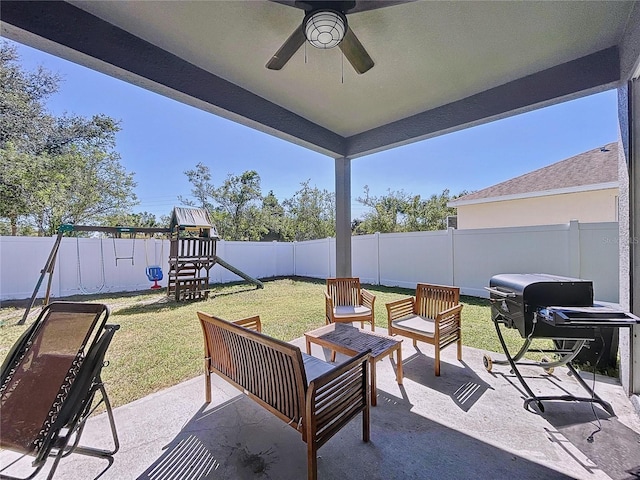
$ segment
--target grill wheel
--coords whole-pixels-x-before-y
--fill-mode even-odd
[[[493,362],[490,356],[486,354],[484,355],[483,356],[483,362],[485,369],[489,372],[493,371],[492,370]]]
[[[550,359],[547,357],[542,357],[540,362],[541,366],[546,373],[550,375],[553,374],[554,371],[554,367],[545,367],[545,364],[550,363]]]

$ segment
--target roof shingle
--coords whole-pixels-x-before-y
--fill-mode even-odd
[[[509,180],[500,183],[456,199],[455,202],[475,200],[553,190],[613,182],[618,181],[618,148],[617,141],[606,145],[580,154]]]

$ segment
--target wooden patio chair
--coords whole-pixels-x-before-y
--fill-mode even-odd
[[[376,297],[372,293],[365,289],[361,288],[359,278],[329,278],[327,281],[327,290],[325,294],[326,320],[327,324],[338,322],[347,323],[359,321],[362,329],[365,321],[371,323],[371,330],[375,331],[374,305]]]
[[[412,339],[415,347],[419,340],[435,346],[435,375],[440,376],[440,351],[453,343],[457,343],[457,360],[462,361],[461,313],[463,305],[459,304],[459,287],[424,284],[417,284],[415,297],[410,297],[386,304],[388,315],[388,330],[390,335],[401,335]]]
[[[35,457],[32,463],[33,471],[27,478],[34,478],[52,455],[55,459],[47,477],[51,480],[61,459],[73,452],[108,459],[110,465],[119,446],[112,410],[101,377],[105,354],[119,325],[106,325],[109,314],[108,306],[100,304],[54,302],[44,308],[35,322],[15,344],[2,365],[0,387],[0,448]],[[87,419],[101,403],[105,404],[113,439],[113,449],[106,450],[78,445]],[[0,472],[0,478],[19,478],[3,473],[13,464],[8,464]],[[99,401],[94,402],[95,394],[100,393]]]

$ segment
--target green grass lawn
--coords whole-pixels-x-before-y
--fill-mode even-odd
[[[75,297],[64,300],[105,303],[111,307],[112,313],[109,321],[122,326],[115,336],[107,355],[109,366],[103,369],[103,378],[114,406],[122,405],[203,373],[203,347],[201,330],[195,312],[201,310],[229,320],[233,320],[257,314],[261,316],[264,333],[286,341],[303,336],[304,332],[324,325],[324,298],[325,282],[321,280],[286,278],[264,281],[264,290],[245,284],[230,284],[213,288],[208,301],[178,303],[166,297],[165,290]],[[495,352],[502,352],[491,319],[488,301],[471,297],[463,297],[463,341],[465,345]],[[3,306],[0,310],[0,358],[4,359],[10,348],[27,326],[16,326],[25,309]],[[387,327],[386,303],[413,294],[412,290],[388,287],[366,285],[376,296],[375,310],[376,326]],[[518,349],[523,343],[517,331],[506,329],[505,334],[511,348]]]

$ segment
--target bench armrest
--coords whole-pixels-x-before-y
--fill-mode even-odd
[[[413,314],[415,311],[415,297],[408,297],[392,302],[386,304],[388,316],[388,328],[390,332],[391,326],[392,321],[405,316]]]
[[[231,322],[232,323],[246,328],[254,331],[261,332],[261,322],[259,316],[253,316]]]
[[[334,369],[319,376],[309,383],[306,395],[305,430],[306,442],[314,442],[317,449],[336,433],[356,415],[364,411],[363,427],[366,433],[366,442],[369,435],[369,408],[368,361],[371,350],[367,350],[338,365]]]
[[[334,319],[334,306],[333,301],[330,295],[326,292],[324,293],[325,297],[325,303],[326,323],[328,324],[333,323]]]
[[[461,327],[461,312],[463,307],[462,303],[436,314],[435,323],[435,330],[441,335],[446,335],[460,329]]]
[[[374,318],[374,305],[376,297],[376,296],[369,291],[365,289],[361,289],[362,302],[364,306],[369,307],[367,308],[371,309],[372,314],[372,318]]]

